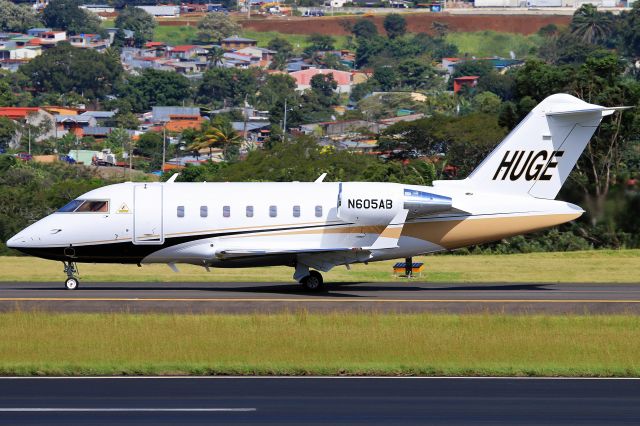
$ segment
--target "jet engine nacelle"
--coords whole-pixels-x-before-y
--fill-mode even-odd
[[[401,209],[408,209],[407,218],[417,218],[451,210],[453,199],[428,192],[407,188],[400,184],[345,183],[340,185],[338,204],[338,217],[345,221],[365,225],[373,225],[388,224]]]

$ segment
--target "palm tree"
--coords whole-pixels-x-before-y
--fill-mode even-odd
[[[590,4],[584,4],[574,14],[570,27],[571,33],[587,43],[597,43],[606,39],[612,31],[613,21],[611,14],[598,12],[596,7]]]
[[[209,148],[210,156],[213,148],[222,147],[226,158],[230,147],[234,145],[238,145],[243,141],[243,137],[234,130],[230,122],[225,121],[204,127],[202,132],[188,148],[189,150],[198,151],[202,149]]]
[[[216,67],[221,64],[224,57],[225,51],[221,48],[217,46],[213,46],[208,49],[206,56],[208,62],[208,66],[211,67],[211,66]]]

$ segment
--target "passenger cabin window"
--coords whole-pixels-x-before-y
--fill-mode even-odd
[[[177,217],[184,217],[185,213],[185,209],[184,206],[177,206]]]
[[[299,205],[295,205],[294,207],[293,205],[293,217],[300,217],[300,207]]]
[[[227,218],[230,217],[230,206],[223,206],[223,217]]]
[[[322,217],[323,215],[323,210],[322,206],[316,206],[315,209],[315,216],[318,217]]]
[[[246,206],[246,217],[253,217],[254,215],[254,210],[253,206]]]
[[[208,216],[208,207],[206,206],[201,206],[200,209],[200,217],[202,217],[204,218]]]
[[[272,217],[276,217],[277,215],[277,206],[270,206],[269,209],[269,216]]]
[[[73,212],[90,213],[109,213],[109,202],[106,200],[73,200],[66,205],[59,209],[58,212],[62,212],[69,213]]]

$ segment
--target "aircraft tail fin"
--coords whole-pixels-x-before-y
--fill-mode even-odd
[[[556,94],[546,98],[531,111],[523,120],[490,154],[472,173],[468,179],[474,184],[488,191],[513,194],[528,194],[537,198],[554,199],[603,118],[624,107],[608,108],[588,103],[568,94]]]

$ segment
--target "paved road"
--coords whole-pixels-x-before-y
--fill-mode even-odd
[[[480,378],[473,379],[413,378],[76,378],[31,378],[27,379],[0,379],[0,424],[93,424],[246,424],[418,424],[463,425],[480,424],[514,424],[523,425],[557,424],[604,425],[640,423],[640,380],[612,379],[502,379]]]
[[[304,308],[311,311],[364,310],[403,312],[431,311],[435,312],[580,313],[605,313],[624,312],[640,314],[640,284],[553,284],[531,283],[437,284],[413,281],[382,283],[331,283],[328,292],[315,294],[304,292],[298,285],[280,283],[84,283],[80,289],[73,291],[64,290],[61,283],[0,283],[0,312],[19,308],[55,311],[100,312],[122,311],[135,312],[274,312]]]

